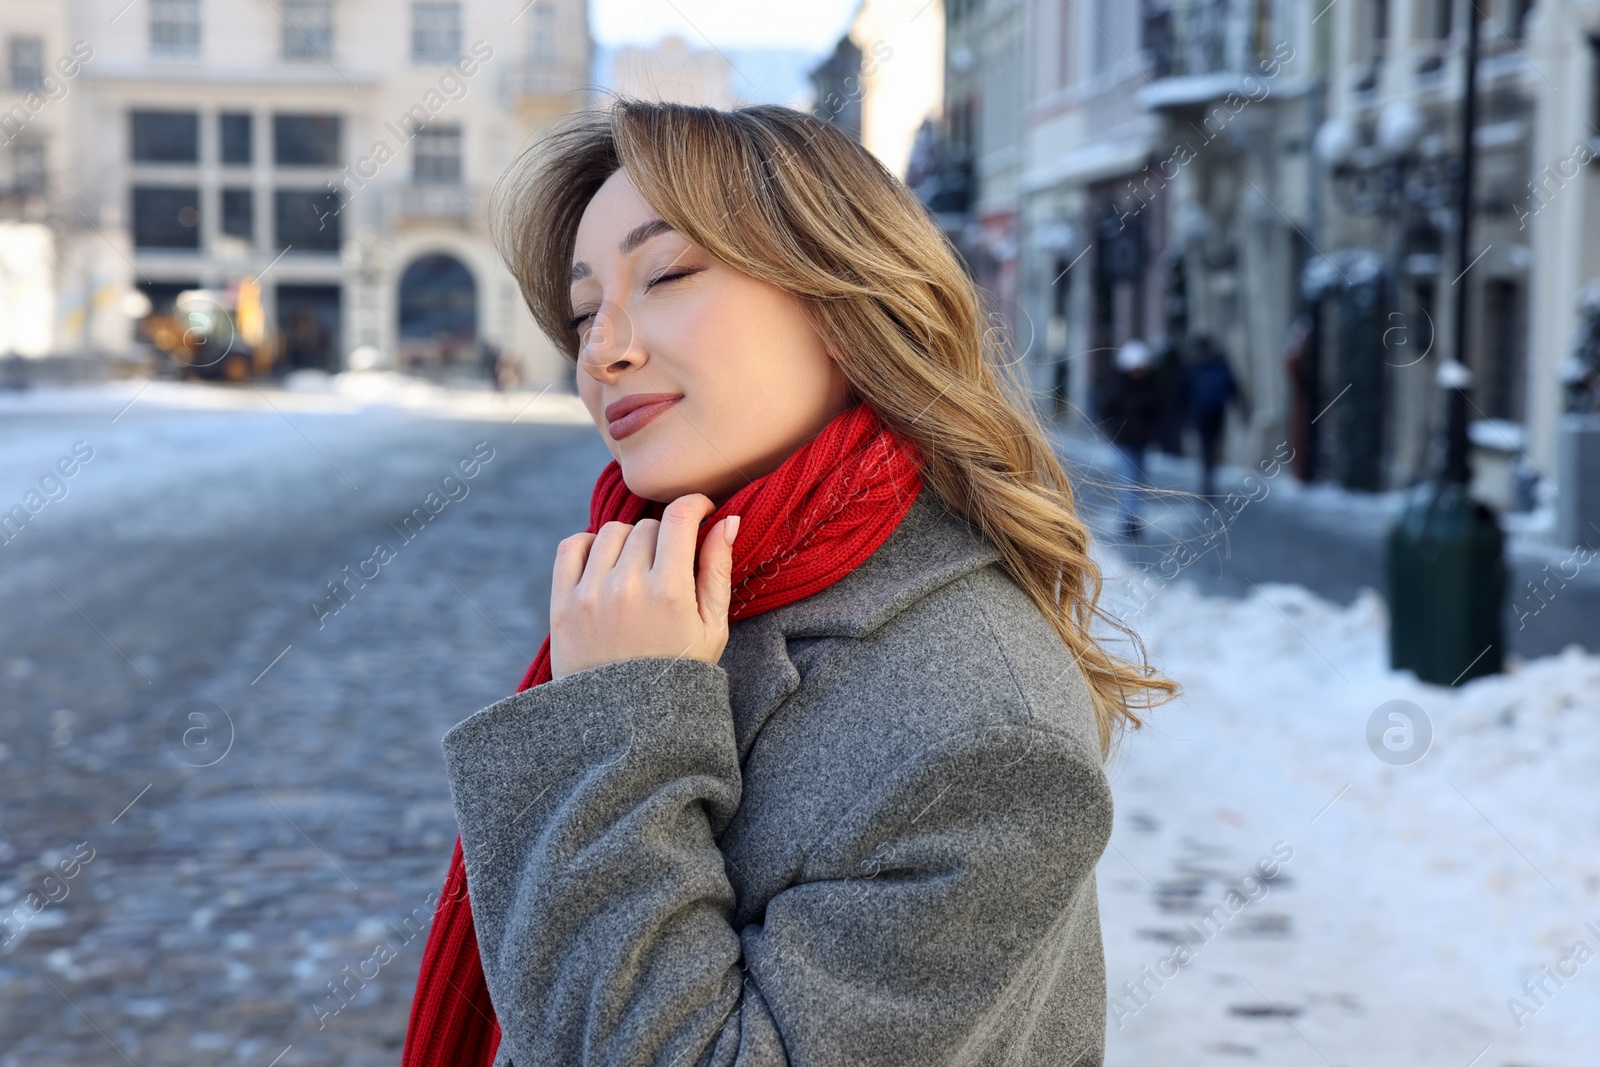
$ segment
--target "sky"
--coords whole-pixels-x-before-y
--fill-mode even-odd
[[[798,4],[789,0],[613,0],[594,0],[591,7],[592,31],[602,45],[650,44],[671,33],[677,33],[694,45],[703,47],[708,39],[719,48],[805,50],[823,56],[846,30],[860,0],[807,0]]]
[[[849,26],[861,0],[813,0],[803,3],[780,0],[594,0],[591,6],[591,27],[599,46],[597,78],[602,88],[612,85],[611,63],[614,52],[622,46],[654,44],[669,34],[677,33],[694,49],[714,47],[726,56],[735,69],[734,91],[751,102],[768,102],[808,108],[813,93],[807,72],[828,55]]]
[[[742,101],[753,103],[779,103],[804,110],[810,108],[815,93],[807,73],[824,58],[826,50],[815,50],[725,45],[719,42],[717,47],[733,66],[732,89]],[[602,88],[613,88],[615,81],[613,63],[615,55],[621,46],[601,44],[598,49],[596,65],[596,82]],[[692,48],[707,48],[703,38],[685,38]]]

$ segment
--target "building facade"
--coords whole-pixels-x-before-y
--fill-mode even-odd
[[[45,210],[59,239],[54,261],[64,294],[76,293],[80,274],[95,279],[57,320],[53,348],[115,349],[130,338],[129,310],[170,309],[181,291],[224,292],[246,280],[258,286],[266,321],[277,329],[279,366],[342,370],[357,351],[359,364],[442,370],[481,365],[485,354],[503,350],[532,381],[555,380],[564,370],[552,346],[536,332],[512,280],[489,241],[489,193],[496,177],[549,119],[587,105],[592,43],[582,0],[425,0],[397,5],[368,0],[293,0],[225,4],[210,0],[80,0],[70,11],[46,51],[92,50],[42,141],[46,152]],[[87,304],[92,324],[74,332],[75,308]]]
[[[931,207],[942,196],[947,229],[966,237],[974,275],[992,295],[1016,294],[1010,321],[1042,404],[1068,420],[1092,420],[1096,390],[1118,346],[1134,336],[1152,343],[1173,369],[1202,334],[1226,354],[1250,404],[1233,414],[1225,460],[1247,464],[1293,446],[1297,474],[1370,491],[1404,488],[1431,474],[1439,463],[1443,409],[1436,371],[1455,354],[1454,300],[1464,299],[1478,467],[1499,472],[1499,485],[1478,484],[1479,495],[1504,508],[1530,505],[1529,470],[1549,481],[1562,405],[1562,371],[1600,308],[1600,0],[1483,0],[1473,143],[1475,189],[1466,257],[1460,256],[1459,187],[1468,0],[1348,0],[1321,6],[1282,0],[962,0],[948,4],[945,112],[917,170]],[[1015,205],[1016,282],[996,263],[1006,210]],[[970,160],[970,189],[957,180],[960,160]],[[1170,425],[1162,445],[1183,447]]]
[[[1134,337],[1154,341],[1163,330],[1161,257],[1166,250],[1170,208],[1167,190],[1140,182],[1141,173],[1155,158],[1160,122],[1136,102],[1137,92],[1149,83],[1150,58],[1145,23],[1137,6],[1103,1],[1082,4],[1055,0],[1029,0],[1022,124],[1023,166],[1018,186],[1023,218],[1019,270],[1026,333],[1033,341],[1026,360],[1038,395],[1056,413],[1083,427],[1093,422],[1096,386],[1109,371],[1116,346]]]
[[[1178,389],[1184,365],[1203,336],[1226,356],[1249,402],[1236,409],[1226,457],[1248,463],[1286,438],[1290,406],[1282,366],[1284,339],[1298,302],[1294,282],[1312,223],[1308,160],[1316,59],[1309,13],[1302,5],[1274,0],[1147,0],[1140,4],[1035,0],[1030,4],[1023,286],[1031,320],[1043,324],[1034,369],[1036,386],[1054,412],[1082,425],[1094,422],[1097,395],[1123,342],[1136,338],[1152,345],[1170,406],[1158,443],[1174,453],[1184,447]]]
[[[1317,155],[1328,198],[1318,242],[1327,256],[1320,277],[1308,279],[1319,302],[1320,394],[1328,400],[1349,386],[1349,394],[1319,439],[1328,474],[1355,488],[1386,489],[1411,485],[1436,469],[1443,413],[1436,377],[1440,363],[1459,352],[1454,326],[1456,300],[1466,301],[1465,363],[1474,373],[1471,415],[1522,448],[1527,429],[1531,275],[1536,248],[1521,217],[1534,167],[1533,133],[1544,95],[1543,76],[1527,51],[1528,4],[1504,1],[1485,4],[1476,93],[1477,109],[1473,139],[1475,177],[1465,258],[1461,253],[1459,173],[1467,27],[1467,0],[1365,0],[1328,14],[1326,118],[1318,132]]]
[[[75,36],[66,5],[3,0],[0,9],[0,137],[0,355],[45,356],[64,347],[80,350],[125,339],[126,323],[120,319],[111,331],[105,309],[116,307],[127,251],[112,240],[93,246],[72,237],[90,233],[89,220],[73,217],[63,204],[59,184],[68,163],[68,130],[76,126],[83,111],[86,76],[99,55],[91,41]]]
[[[954,156],[965,163],[972,185],[963,229],[952,235],[986,297],[992,328],[1005,332],[1019,352],[1033,344],[1033,329],[1022,301],[1022,176],[1024,168],[1024,113],[1028,12],[1027,0],[947,0],[946,98],[949,111],[949,142]]]
[[[1522,410],[1529,430],[1526,450],[1534,467],[1554,479],[1563,404],[1563,380],[1579,361],[1576,352],[1585,339],[1600,336],[1600,58],[1600,0],[1542,0],[1524,23],[1525,46],[1545,77],[1534,82],[1540,101],[1531,132],[1532,170],[1518,219],[1519,231],[1535,250],[1528,279],[1528,372]]]
[[[1247,403],[1234,410],[1233,429],[1225,439],[1232,460],[1246,464],[1295,446],[1295,383],[1283,360],[1292,322],[1303,309],[1297,278],[1314,249],[1318,223],[1311,149],[1317,116],[1317,61],[1310,5],[1284,2],[1176,2],[1146,5],[1143,27],[1147,58],[1146,83],[1134,96],[1141,109],[1159,121],[1153,163],[1142,169],[1131,192],[1137,205],[1167,200],[1166,248],[1160,257],[1163,343],[1170,378],[1196,353],[1198,338],[1208,339],[1229,361]],[[1168,445],[1178,443],[1175,419],[1168,426]]]

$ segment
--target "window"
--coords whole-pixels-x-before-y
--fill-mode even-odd
[[[461,55],[461,23],[460,4],[451,0],[426,0],[412,4],[412,59],[417,62],[454,61]]]
[[[553,5],[553,0],[537,0],[530,10],[531,24],[530,57],[535,60],[545,62],[554,60],[557,54],[556,43],[555,20],[556,12]]]
[[[253,127],[252,116],[248,113],[222,113],[219,118],[219,133],[221,162],[226,165],[249,165],[253,160],[252,141]]]
[[[196,112],[172,111],[136,111],[131,112],[131,144],[133,161],[145,163],[198,163],[198,116]]]
[[[1154,77],[1164,77],[1172,72],[1173,38],[1171,0],[1144,0],[1141,6],[1140,35],[1140,47],[1147,57]],[[1068,37],[1064,27],[1072,12],[1070,8],[1060,14],[1064,25],[1058,32],[1061,55],[1060,64],[1064,69]]]
[[[428,126],[418,130],[414,140],[414,168],[413,177],[418,181],[455,181],[461,178],[461,131],[459,126]]]
[[[246,188],[226,188],[221,191],[221,233],[227,236],[240,238],[253,243],[254,229],[253,195],[251,190]]]
[[[1526,21],[1534,6],[1534,0],[1507,0],[1505,15],[1506,26],[1502,29],[1506,37],[1512,40],[1522,40],[1526,34]]]
[[[135,247],[143,249],[174,249],[195,250],[199,249],[199,191],[197,187],[135,186],[133,190],[133,235]]]
[[[45,149],[42,144],[26,143],[16,145],[13,149],[13,168],[15,188],[21,191],[42,192],[46,185]]]
[[[150,0],[150,45],[153,52],[169,55],[198,55],[200,42],[200,0]]]
[[[1519,421],[1523,418],[1522,387],[1526,372],[1524,344],[1526,326],[1521,287],[1514,280],[1495,278],[1484,282],[1482,294],[1483,320],[1476,395],[1486,417]]]
[[[37,36],[14,36],[9,41],[10,87],[20,91],[32,91],[43,88],[43,41]]]
[[[340,223],[342,204],[338,193],[322,189],[280,189],[275,191],[274,208],[274,225],[276,245],[280,251],[292,248],[298,252],[338,252],[340,247]]]
[[[1454,0],[1429,0],[1429,9],[1430,18],[1429,35],[1436,40],[1447,40],[1451,35],[1453,27],[1453,16]]]
[[[1353,87],[1358,92],[1368,92],[1374,90],[1380,80],[1383,63],[1388,50],[1389,0],[1367,0],[1358,10],[1358,27],[1353,58],[1366,69]]]
[[[1590,36],[1589,41],[1591,79],[1590,122],[1593,129],[1600,129],[1600,36]],[[1600,142],[1600,137],[1595,139]]]
[[[1095,33],[1092,43],[1093,48],[1092,69],[1096,75],[1102,74],[1110,68],[1112,57],[1112,40],[1104,31]],[[1095,0],[1092,26],[1103,27],[1113,24],[1113,0]]]
[[[284,0],[282,9],[284,17],[282,36],[283,56],[287,59],[331,59],[333,48],[333,10],[331,0]]]
[[[1074,82],[1074,47],[1079,29],[1075,21],[1078,12],[1074,0],[1058,0],[1057,27],[1054,36],[1056,55],[1056,88],[1064,87]]]
[[[293,114],[278,114],[273,116],[274,148],[274,162],[281,166],[337,166],[340,161],[341,118],[335,115]]]
[[[1443,67],[1453,29],[1454,15],[1454,0],[1417,0],[1413,7],[1413,24],[1417,29],[1419,57],[1416,68],[1418,74],[1437,77]]]
[[[276,322],[282,343],[280,364],[286,368],[315,367],[336,371],[340,369],[341,289],[339,285],[310,285],[278,284],[276,288]]]

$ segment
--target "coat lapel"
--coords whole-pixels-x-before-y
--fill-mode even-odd
[[[935,491],[925,484],[901,523],[871,556],[847,576],[809,597],[733,624],[720,664],[729,676],[730,700],[741,762],[767,719],[800,685],[801,678],[787,651],[790,639],[833,637],[863,638],[937,588],[1001,558],[999,551],[968,522],[945,507]]]

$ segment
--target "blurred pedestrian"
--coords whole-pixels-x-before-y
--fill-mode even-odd
[[[1180,457],[1184,454],[1183,441],[1185,418],[1182,395],[1185,368],[1182,343],[1168,332],[1160,337],[1153,346],[1151,373],[1158,381],[1162,407],[1162,412],[1153,444],[1163,453]]]
[[[1201,335],[1194,340],[1195,357],[1187,367],[1183,392],[1189,419],[1196,428],[1200,443],[1201,479],[1200,494],[1208,497],[1215,494],[1215,470],[1220,454],[1226,423],[1227,408],[1230,403],[1237,403],[1247,416],[1248,408],[1226,356],[1209,336]]]
[[[1291,323],[1287,332],[1284,351],[1285,369],[1289,380],[1291,442],[1293,450],[1292,470],[1298,479],[1307,482],[1312,480],[1313,429],[1311,425],[1313,386],[1313,323],[1308,315],[1300,314]]]
[[[1135,337],[1125,342],[1117,352],[1114,372],[1102,397],[1099,410],[1102,427],[1119,454],[1122,469],[1118,495],[1118,509],[1124,535],[1129,540],[1137,539],[1144,526],[1139,507],[1139,491],[1150,487],[1144,461],[1146,450],[1158,433],[1163,407],[1159,380],[1152,372],[1153,352],[1147,343]]]
[[[503,349],[497,350],[495,375],[496,383],[495,388],[500,391],[511,391],[521,384],[521,365],[514,353]]]

